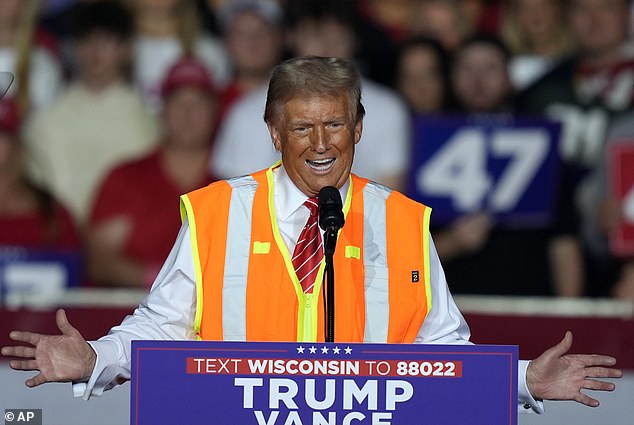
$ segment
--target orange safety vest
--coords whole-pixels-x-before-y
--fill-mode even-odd
[[[279,232],[273,201],[273,166],[251,175],[218,182],[180,197],[182,220],[188,219],[196,276],[196,298],[195,332],[203,340],[282,341],[320,341],[324,340],[322,281],[325,265],[322,261],[312,294],[304,294],[293,267],[290,254]],[[339,234],[334,257],[335,279],[335,341],[341,342],[413,343],[431,307],[428,224],[431,209],[379,184],[351,175],[348,193],[343,208],[345,223]]]

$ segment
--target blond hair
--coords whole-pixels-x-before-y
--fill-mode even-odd
[[[334,58],[311,56],[293,58],[285,61],[275,67],[270,80],[265,107],[264,120],[268,123],[275,122],[281,115],[285,103],[296,96],[314,96],[337,97],[345,93],[349,102],[349,109],[353,114],[352,118],[354,122],[361,120],[365,113],[361,100],[361,82],[360,75],[356,67],[349,61],[339,58]]]
[[[520,31],[516,17],[519,0],[509,0],[506,5],[503,17],[501,29],[501,37],[510,50],[513,55],[532,53],[534,48],[526,36]],[[560,56],[566,53],[572,49],[573,45],[572,39],[565,25],[558,24],[556,28],[553,40],[555,53],[555,56]],[[559,8],[561,16],[565,16],[568,5],[567,0],[549,0],[553,2],[555,7]]]

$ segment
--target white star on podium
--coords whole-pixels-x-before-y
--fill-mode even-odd
[[[327,354],[329,350],[326,346],[325,346],[321,348],[321,352],[324,354]]]
[[[309,349],[310,354],[315,354],[317,350],[316,347],[312,346]]]
[[[346,355],[347,354],[351,354],[352,352],[352,348],[350,348],[349,346],[344,349]]]
[[[305,349],[304,348],[303,346],[299,346],[298,348],[297,346],[297,350],[298,354],[303,354]]]
[[[333,349],[333,353],[335,354],[339,354],[341,350],[340,349],[339,347],[334,347]]]

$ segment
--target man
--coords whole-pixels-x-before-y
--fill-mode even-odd
[[[130,341],[134,339],[197,339],[268,341],[323,341],[320,294],[323,259],[318,259],[315,267],[302,268],[302,264],[323,253],[318,232],[314,246],[306,236],[316,226],[311,199],[325,186],[337,186],[345,202],[346,223],[342,229],[335,256],[338,283],[335,294],[338,316],[335,332],[337,340],[353,342],[442,343],[468,344],[469,329],[450,296],[441,267],[427,228],[429,209],[385,187],[350,174],[356,145],[361,139],[364,110],[361,104],[359,74],[350,62],[333,58],[301,57],[279,64],[271,78],[264,116],[275,148],[281,152],[282,162],[254,174],[212,184],[181,198],[186,219],[176,242],[149,295],[134,314],[100,340],[88,344],[68,322],[62,309],[57,314],[60,337],[12,331],[10,338],[36,347],[3,347],[2,355],[22,357],[9,363],[13,369],[41,371],[25,383],[31,387],[52,381],[74,381],[75,394],[89,398],[130,378]],[[579,389],[613,390],[613,384],[586,378],[621,377],[621,371],[610,368],[616,360],[606,356],[565,356],[573,339],[568,332],[564,340],[531,363],[520,364],[520,401],[542,411],[541,399],[572,399],[596,407],[599,402],[581,393]],[[412,267],[422,271],[418,285],[402,285],[404,270],[409,283]],[[310,255],[301,265],[294,261],[305,256],[296,248],[303,245]]]
[[[217,93],[212,78],[204,65],[194,58],[186,57],[178,61],[169,69],[162,86],[162,118],[164,130],[157,148],[144,156],[117,165],[105,178],[96,195],[87,231],[88,253],[88,270],[91,280],[102,285],[150,287],[169,252],[180,225],[180,217],[177,209],[173,207],[181,194],[206,185],[217,179],[209,173],[207,165],[215,123],[217,107]]]
[[[233,76],[230,82],[219,94],[219,123],[232,105],[243,96],[266,85],[273,67],[279,62],[282,55],[283,45],[283,37],[281,29],[282,12],[278,4],[272,0],[240,0],[226,3],[218,12],[218,16],[223,35],[224,43],[232,65]]]
[[[364,144],[357,152],[353,168],[356,173],[398,190],[402,185],[407,163],[410,135],[409,116],[405,104],[393,91],[364,78],[362,82],[364,102],[369,112],[364,129]],[[279,158],[279,154],[265,142],[269,136],[266,128],[260,120],[267,90],[262,88],[239,100],[227,114],[225,120],[219,130],[210,164],[215,174],[225,178],[243,174],[268,166]],[[286,36],[289,48],[295,56],[325,56],[352,59],[356,48],[354,13],[347,2],[333,1],[295,1],[287,2],[287,21]]]
[[[82,227],[86,224],[97,187],[110,168],[119,162],[142,154],[151,149],[158,136],[158,126],[156,121],[146,110],[140,97],[127,81],[126,75],[130,64],[133,23],[128,9],[115,0],[114,1],[84,2],[76,5],[72,30],[79,68],[78,79],[72,83],[54,104],[38,113],[33,119],[26,123],[25,138],[28,170],[35,181],[50,191],[69,208],[78,225]]]
[[[516,103],[522,112],[546,115],[564,124],[562,152],[564,160],[592,169],[598,163],[604,143],[605,132],[612,118],[634,107],[634,86],[631,81],[634,70],[634,53],[628,43],[630,0],[572,0],[570,4],[568,16],[573,39],[577,46],[577,54],[562,62],[540,80],[520,94]]]
[[[519,227],[499,225],[491,215],[479,212],[464,214],[443,228],[432,231],[440,257],[453,293],[507,294],[522,295],[550,295],[574,297],[583,295],[583,261],[580,247],[575,235],[577,223],[570,192],[565,185],[564,170],[559,171],[561,184],[554,193],[553,223]],[[509,114],[513,112],[513,92],[508,69],[510,54],[505,44],[495,36],[477,35],[466,39],[454,53],[452,69],[452,86],[459,112],[476,117],[480,114]]]
[[[606,146],[607,131],[615,120],[634,108],[634,51],[628,42],[631,7],[629,0],[571,0],[568,12],[568,18],[577,53],[559,64],[551,71],[519,95],[516,102],[520,113],[543,114],[562,123],[561,155],[567,166],[578,175],[573,181],[576,212],[580,220],[578,232],[582,237],[583,247],[588,260],[586,266],[588,270],[587,294],[591,295],[606,296],[610,285],[606,285],[618,268],[618,262],[606,254],[603,235],[597,234],[595,214],[597,207],[592,176],[596,175]]]

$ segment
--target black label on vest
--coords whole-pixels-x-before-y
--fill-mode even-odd
[[[413,270],[411,274],[412,283],[416,283],[419,282],[419,274],[418,270]]]

